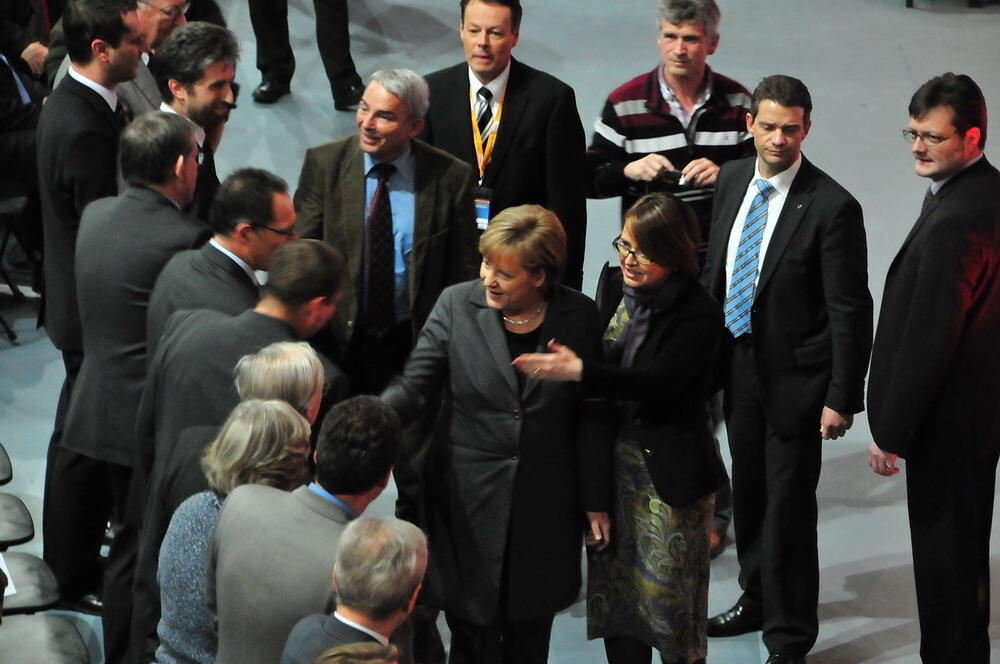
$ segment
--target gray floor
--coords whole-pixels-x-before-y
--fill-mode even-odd
[[[902,0],[719,0],[724,15],[720,50],[710,60],[715,68],[751,87],[764,75],[780,72],[798,76],[810,86],[814,98],[813,129],[805,144],[806,155],[858,196],[868,220],[871,289],[878,304],[887,266],[917,213],[926,182],[914,176],[908,150],[898,135],[906,123],[906,103],[917,86],[931,76],[949,70],[971,74],[981,85],[992,108],[1000,110],[1000,71],[996,38],[1000,7],[967,10],[965,0],[916,0],[916,9],[904,9]],[[915,662],[918,640],[902,476],[889,480],[874,476],[865,465],[864,449],[870,434],[863,414],[847,438],[827,445],[819,490],[821,562],[820,637],[809,661],[819,664]],[[524,0],[526,12],[516,56],[565,80],[576,88],[581,115],[588,130],[609,90],[656,64],[655,0]],[[312,10],[309,0],[291,0],[290,17],[298,63],[292,96],[269,108],[254,105],[247,94],[259,80],[253,65],[255,48],[244,3],[222,1],[230,26],[243,39],[243,60],[238,77],[246,90],[217,157],[221,173],[245,164],[273,169],[295,184],[305,148],[353,132],[353,114],[334,112],[314,42]],[[58,355],[42,331],[35,331],[32,307],[15,305],[0,288],[0,309],[22,337],[15,347],[0,336],[0,436],[14,460],[15,480],[5,489],[23,496],[40,528],[44,452],[63,374]],[[405,66],[427,73],[461,59],[456,0],[392,3],[381,0],[355,0],[350,3],[353,54],[363,77],[382,67]],[[584,607],[580,602],[557,618],[550,661],[557,664],[603,662],[601,646],[585,640]],[[609,244],[617,225],[617,201],[591,201],[585,291],[592,292],[601,263],[610,258]],[[736,553],[731,549],[713,564],[709,611],[726,609],[738,596]],[[725,664],[756,662],[764,655],[755,634],[735,639],[710,641],[710,663]],[[101,661],[99,627],[94,619],[78,621],[97,662]],[[395,493],[391,490],[371,509],[388,514]],[[40,537],[18,549],[40,554]]]

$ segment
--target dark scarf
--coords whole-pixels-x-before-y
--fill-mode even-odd
[[[616,342],[617,350],[621,352],[623,369],[633,366],[637,352],[647,337],[653,313],[669,305],[684,287],[684,280],[674,273],[660,287],[650,290],[637,289],[623,284],[623,291],[625,306],[629,317],[619,338]]]

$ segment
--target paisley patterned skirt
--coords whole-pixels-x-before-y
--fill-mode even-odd
[[[709,528],[712,520],[714,496],[710,495],[684,508],[674,508],[663,502],[654,489],[638,443],[619,438],[615,450],[615,501],[612,525],[612,544],[603,552],[588,551],[588,639],[627,635],[657,649],[666,662],[693,662],[706,657],[706,626],[709,579]]]

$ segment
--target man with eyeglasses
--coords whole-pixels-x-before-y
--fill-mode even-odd
[[[223,181],[213,202],[209,223],[214,236],[200,249],[180,253],[168,263],[158,278],[151,297],[147,325],[149,357],[153,355],[167,320],[173,312],[184,309],[210,309],[236,315],[254,306],[258,299],[260,286],[256,272],[267,270],[272,256],[279,247],[297,238],[296,215],[285,181],[272,173],[260,169],[248,168],[235,171]]]
[[[990,540],[996,470],[1000,445],[1000,351],[1000,173],[983,155],[987,131],[987,107],[982,91],[969,76],[947,73],[927,81],[914,94],[909,104],[910,126],[902,132],[915,159],[915,173],[931,180],[917,219],[888,270],[871,365],[868,404],[874,442],[869,445],[869,465],[875,473],[889,477],[898,472],[898,457],[905,458],[908,509],[923,663],[954,662],[986,664],[990,661]]]
[[[201,152],[198,185],[191,210],[197,217],[207,222],[211,203],[219,184],[214,156],[219,147],[224,129],[238,94],[238,86],[235,82],[236,68],[239,57],[239,46],[235,35],[227,29],[210,23],[193,22],[181,26],[172,33],[150,61],[150,66],[163,98],[160,110],[179,114],[191,121],[197,127],[195,132]]]
[[[177,116],[153,112],[126,126],[120,140],[119,160],[128,185],[119,195],[89,203],[81,219],[75,253],[78,301],[83,335],[84,359],[70,402],[58,460],[52,476],[51,508],[47,526],[67,534],[74,545],[73,555],[86,559],[97,559],[107,522],[113,522],[116,534],[104,569],[102,626],[106,662],[121,662],[126,649],[132,597],[130,563],[135,554],[135,540],[121,529],[126,509],[125,501],[136,450],[135,423],[146,371],[146,316],[150,293],[162,268],[175,254],[201,244],[208,234],[205,226],[180,211],[193,197],[197,174],[197,149],[191,124]]]
[[[769,664],[803,664],[817,637],[819,576],[816,489],[820,473],[823,441],[842,437],[863,407],[864,378],[871,346],[872,303],[867,284],[867,250],[861,208],[856,199],[801,154],[802,144],[810,131],[811,95],[802,81],[782,74],[765,77],[753,93],[745,124],[754,141],[757,157],[728,162],[719,172],[704,285],[722,305],[731,339],[725,361],[729,365],[724,390],[724,408],[733,466],[734,525],[742,594],[732,608],[708,620],[708,637],[727,637],[762,630]]]

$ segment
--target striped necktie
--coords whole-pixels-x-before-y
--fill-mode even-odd
[[[759,191],[753,198],[742,229],[732,271],[732,276],[724,306],[725,324],[735,338],[751,331],[751,312],[759,266],[760,248],[767,220],[768,199],[775,190],[773,186],[765,180],[759,178],[755,183]]]
[[[477,91],[477,103],[476,107],[477,123],[482,142],[485,143],[488,132],[487,131],[492,121],[493,117],[491,107],[492,94],[489,89],[484,86]]]

